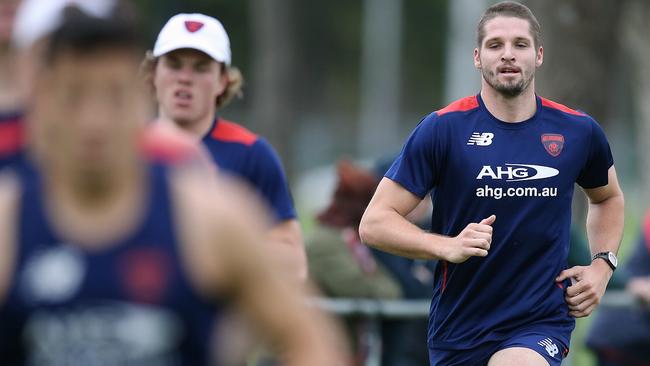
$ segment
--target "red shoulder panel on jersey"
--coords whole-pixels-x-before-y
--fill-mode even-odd
[[[22,128],[19,120],[11,120],[13,121],[4,122],[0,124],[0,155],[12,154],[18,151],[22,146],[23,141],[22,136]]]
[[[249,146],[257,142],[258,136],[244,127],[232,122],[220,118],[210,135],[215,139],[221,141],[239,143]]]
[[[566,113],[579,116],[586,116],[586,114],[568,107],[559,103],[557,103],[542,97],[541,99],[542,103],[543,106],[559,110]]]
[[[464,98],[463,98],[453,102],[444,108],[436,111],[437,116],[441,116],[447,113],[454,112],[459,112],[471,110],[480,107],[476,96],[469,96]]]

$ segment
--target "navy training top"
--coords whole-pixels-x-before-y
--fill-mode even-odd
[[[219,168],[249,183],[252,187],[270,207],[277,221],[282,221],[296,218],[296,214],[286,178],[280,159],[272,147],[266,140],[237,124],[221,118],[216,118],[210,130],[202,140]]]
[[[575,324],[564,299],[564,289],[570,282],[559,284],[553,280],[567,265],[570,232],[572,196],[576,182],[584,188],[600,187],[608,184],[608,170],[614,163],[607,140],[600,126],[588,115],[538,96],[536,113],[528,120],[517,123],[507,123],[494,118],[478,95],[464,98],[424,118],[411,134],[386,176],[422,199],[431,191],[433,205],[432,232],[455,237],[469,224],[496,214],[491,248],[487,257],[472,257],[460,265],[441,261],[437,264],[433,298],[430,309],[428,344],[431,349],[467,349],[487,341],[504,339],[510,331],[532,328],[542,331],[545,326],[563,330],[569,336]],[[568,345],[570,339],[561,339]]]

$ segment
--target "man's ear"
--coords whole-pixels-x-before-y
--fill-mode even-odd
[[[540,67],[543,63],[543,47],[540,46],[537,51],[536,58],[536,67]]]
[[[224,65],[222,68],[222,72],[220,74],[218,82],[218,88],[219,92],[218,95],[222,95],[226,90],[230,82],[227,69]]]

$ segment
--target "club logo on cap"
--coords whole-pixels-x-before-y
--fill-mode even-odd
[[[192,33],[196,32],[201,29],[204,25],[204,23],[197,21],[185,21],[184,23],[187,30]]]
[[[546,150],[551,156],[555,157],[559,156],[563,148],[564,144],[564,139],[563,135],[559,134],[543,134],[541,137],[541,141],[543,145]]]

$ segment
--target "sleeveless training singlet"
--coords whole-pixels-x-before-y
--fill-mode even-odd
[[[54,232],[44,211],[43,192],[38,173],[26,163],[18,168],[22,192],[18,214],[17,253],[12,283],[4,303],[0,307],[0,364],[57,365],[201,365],[209,363],[208,349],[213,340],[211,336],[218,308],[199,297],[190,284],[180,260],[179,245],[174,227],[166,167],[158,165],[149,167],[149,188],[144,218],[138,228],[124,239],[103,249],[89,251],[65,241]]]

